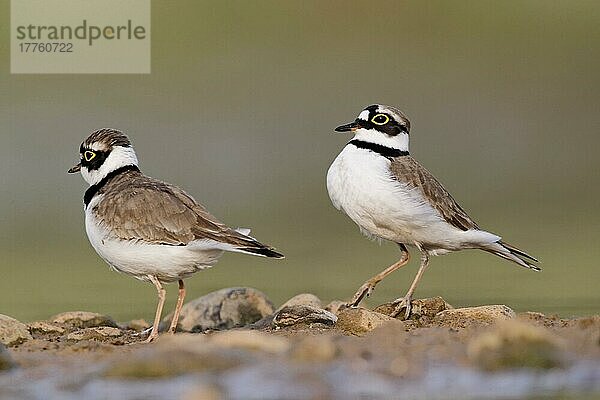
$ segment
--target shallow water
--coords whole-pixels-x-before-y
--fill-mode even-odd
[[[421,379],[406,379],[384,375],[339,363],[332,363],[321,366],[284,365],[274,362],[264,362],[231,370],[216,378],[211,374],[190,375],[167,379],[149,380],[122,380],[90,378],[102,365],[79,365],[77,371],[58,369],[54,370],[18,371],[0,375],[0,398],[7,399],[55,400],[87,399],[96,400],[115,398],[126,400],[143,399],[179,399],[196,392],[206,392],[216,385],[226,398],[234,400],[276,400],[310,398],[353,399],[365,398],[374,399],[387,399],[391,398],[447,400],[458,399],[501,399],[554,398],[580,400],[596,398],[600,393],[600,361],[581,361],[565,370],[536,371],[518,370],[492,374],[457,366],[441,365],[432,365]]]

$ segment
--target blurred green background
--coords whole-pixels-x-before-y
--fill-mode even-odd
[[[78,145],[91,131],[104,126],[122,129],[131,136],[145,173],[182,186],[229,225],[251,227],[257,239],[275,246],[288,256],[282,262],[229,253],[213,268],[188,279],[189,299],[229,286],[253,286],[265,292],[277,304],[299,292],[313,292],[325,300],[349,298],[362,282],[398,259],[396,245],[364,239],[350,220],[331,206],[325,187],[326,169],[350,137],[333,133],[334,126],[353,120],[364,106],[377,102],[398,106],[412,119],[411,152],[435,174],[479,224],[542,259],[543,273],[534,273],[482,252],[470,251],[434,258],[417,292],[417,297],[440,295],[455,306],[504,303],[519,311],[532,310],[568,316],[600,312],[599,179],[600,112],[600,4],[596,1],[256,1],[250,2],[152,1],[152,73],[148,75],[11,75],[9,71],[9,0],[0,0],[0,275],[0,312],[24,320],[42,319],[61,311],[79,309],[107,313],[121,320],[154,317],[155,288],[111,271],[89,246],[83,225],[82,196],[86,187],[81,177],[65,174],[77,159]],[[384,281],[367,303],[372,305],[403,295],[416,273],[416,259]],[[174,305],[176,287],[169,284],[167,308]]]

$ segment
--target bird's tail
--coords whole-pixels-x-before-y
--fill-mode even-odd
[[[248,254],[261,256],[271,258],[282,259],[286,257],[282,254],[277,252],[272,248],[265,246],[261,247],[256,247],[236,248],[234,251],[240,252]]]
[[[511,261],[523,267],[537,271],[541,271],[541,268],[532,263],[540,263],[537,259],[523,251],[514,246],[507,243],[500,241],[496,241],[483,249],[495,255]]]
[[[245,228],[238,228],[234,230],[244,236],[247,240],[243,241],[243,244],[237,246],[229,251],[232,251],[272,258],[281,259],[286,257],[283,254],[276,252],[274,248],[263,244],[259,242],[254,238],[249,235],[252,230]]]
[[[228,230],[227,234],[218,238],[204,239],[196,241],[191,244],[191,249],[201,251],[212,250],[236,252],[272,258],[281,259],[286,257],[282,254],[277,252],[273,247],[262,244],[254,238],[249,236],[250,230],[242,228]]]

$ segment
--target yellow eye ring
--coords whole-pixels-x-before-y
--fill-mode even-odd
[[[84,159],[88,162],[89,162],[95,158],[96,154],[95,152],[91,151],[85,151],[84,154]]]
[[[387,115],[383,114],[376,114],[371,120],[371,122],[377,125],[383,125],[387,124],[390,120],[390,119]]]

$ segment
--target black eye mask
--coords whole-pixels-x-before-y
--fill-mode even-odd
[[[391,119],[383,125],[379,125],[374,123],[370,121],[365,121],[358,118],[355,122],[360,128],[373,129],[386,134],[390,136],[395,136],[401,133],[405,133],[408,134],[408,131],[406,127]]]
[[[81,167],[85,167],[89,170],[98,170],[103,164],[110,153],[110,151],[101,151],[87,150],[83,149],[81,153]],[[85,153],[90,151],[96,155],[88,161],[86,160]]]

